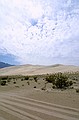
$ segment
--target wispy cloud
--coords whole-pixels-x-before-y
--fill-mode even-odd
[[[58,62],[70,64],[79,64],[78,62],[79,58],[79,31],[79,1],[77,0],[28,0],[0,0],[0,54],[9,54],[13,55],[17,57],[17,61],[21,63],[21,64],[25,63],[40,64],[52,64]],[[74,62],[70,62],[73,58]]]

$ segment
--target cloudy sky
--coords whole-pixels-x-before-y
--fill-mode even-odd
[[[60,63],[61,64],[66,64],[79,65],[79,0],[0,0],[0,61],[9,62],[7,63],[16,64],[36,64],[47,65]]]

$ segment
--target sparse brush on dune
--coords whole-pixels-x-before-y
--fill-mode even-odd
[[[54,87],[62,89],[62,88],[66,88],[72,85],[73,83],[73,82],[68,80],[68,76],[62,73],[57,73],[50,75],[46,77],[46,81],[53,84],[54,86]]]

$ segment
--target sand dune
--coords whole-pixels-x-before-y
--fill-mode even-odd
[[[56,65],[47,66],[37,65],[26,65],[14,66],[0,69],[0,75],[32,75],[45,74],[49,73],[64,72],[74,72],[79,71],[79,66],[65,65],[56,64]]]

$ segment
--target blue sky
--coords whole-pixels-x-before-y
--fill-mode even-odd
[[[58,64],[58,63],[62,64],[66,64],[79,65],[79,0],[0,0],[0,61],[3,61],[8,63],[17,64],[39,64],[43,65]]]

